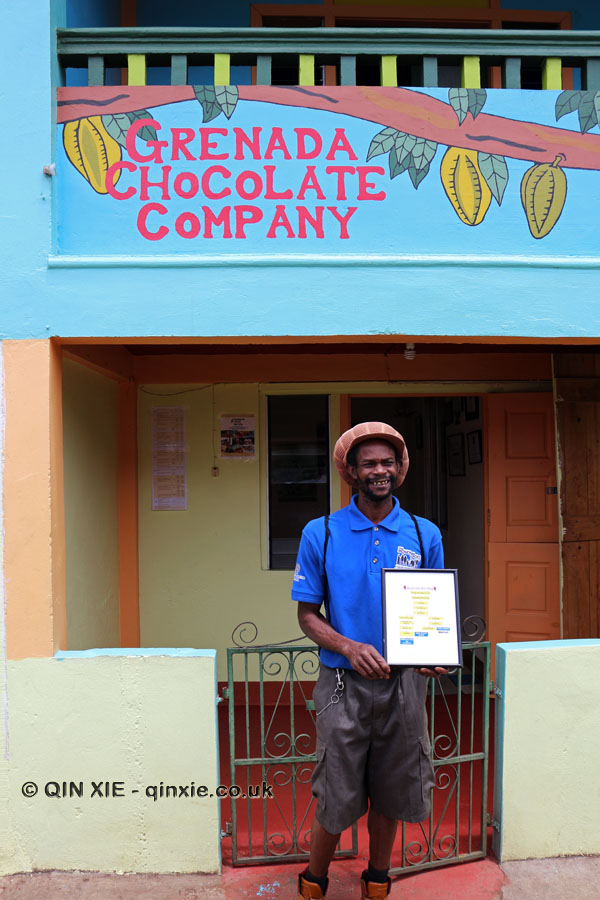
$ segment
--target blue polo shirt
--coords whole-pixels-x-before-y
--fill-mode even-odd
[[[326,562],[329,591],[329,608],[331,624],[337,632],[351,639],[371,644],[382,654],[382,623],[381,568],[444,568],[440,529],[427,519],[416,517],[419,525],[425,558],[422,562],[416,528],[409,514],[402,509],[394,496],[393,509],[385,519],[375,525],[357,508],[355,495],[348,506],[332,514],[329,519],[330,536],[328,544]],[[325,585],[323,571],[323,552],[325,537],[325,523],[322,517],[310,521],[303,530],[292,587],[292,600],[322,605],[325,595]],[[321,663],[333,668],[352,668],[345,656],[321,649]]]

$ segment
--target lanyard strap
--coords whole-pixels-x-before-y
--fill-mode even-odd
[[[421,561],[419,567],[423,567],[424,563],[425,557],[421,533],[416,517],[412,513],[408,512],[409,515],[413,522],[414,523],[418,539],[421,556]]]
[[[329,519],[329,514],[327,514],[324,521],[325,525],[325,535],[323,553],[323,571],[325,594],[325,599],[324,603],[325,607],[325,617],[328,623],[330,622],[329,599],[329,590],[327,573],[326,568],[326,563],[327,549],[330,536]]]

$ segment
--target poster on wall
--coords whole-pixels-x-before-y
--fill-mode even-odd
[[[410,570],[396,568],[382,570],[383,638],[384,656],[390,665],[455,667],[462,665],[462,651],[460,637],[460,621],[458,599],[457,572],[453,569],[420,569]]]
[[[597,255],[596,230],[584,227],[600,200],[600,92],[340,86],[160,86],[68,87],[58,88],[57,181],[60,226],[57,237],[59,254],[213,254],[218,256],[375,253],[381,256],[419,253],[545,255],[569,253]]]
[[[151,411],[152,477],[152,510],[187,510],[186,428],[185,413],[184,407],[156,406]]]
[[[256,450],[255,437],[255,415],[228,415],[222,414],[220,418],[220,458],[229,458],[233,457],[249,459],[255,457]]]

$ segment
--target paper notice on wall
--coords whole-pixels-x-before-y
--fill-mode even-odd
[[[220,415],[220,457],[254,458],[256,453],[255,436],[255,415]]]
[[[181,407],[156,406],[151,409],[152,457],[152,510],[187,510],[186,432],[185,409]]]

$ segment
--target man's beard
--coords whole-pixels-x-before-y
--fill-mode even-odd
[[[395,486],[395,481],[390,476],[388,484],[388,488],[385,492],[381,491],[379,494],[371,489],[371,482],[382,480],[382,479],[367,478],[363,480],[357,474],[357,484],[361,493],[369,500],[378,503],[387,501],[392,494]]]

